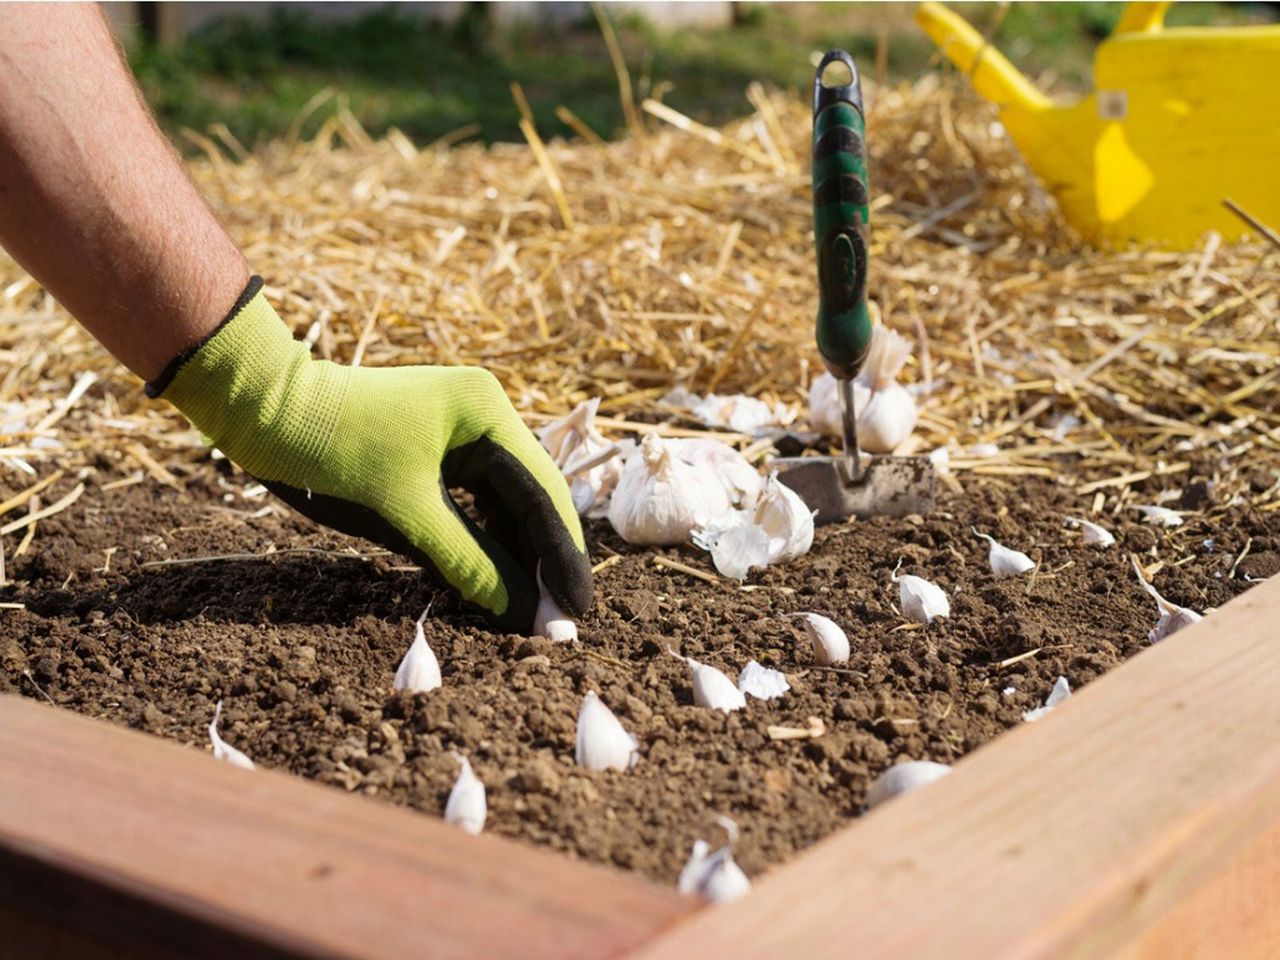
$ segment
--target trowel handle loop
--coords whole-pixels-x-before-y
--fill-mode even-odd
[[[818,265],[819,305],[816,327],[817,344],[827,366],[838,379],[852,379],[860,369],[871,339],[871,321],[867,301],[867,266],[869,202],[865,121],[859,75],[852,57],[841,49],[826,53],[816,71],[814,85],[813,167],[814,229]],[[838,62],[844,67],[827,68]]]

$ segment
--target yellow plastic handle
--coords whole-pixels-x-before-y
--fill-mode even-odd
[[[916,22],[960,71],[970,75],[975,88],[982,97],[1000,106],[1017,106],[1032,112],[1052,109],[1053,103],[994,47],[985,43],[983,37],[961,17],[942,5],[930,0],[917,6],[915,17]]]
[[[1113,34],[1152,32],[1162,29],[1166,11],[1171,6],[1171,2],[1132,2],[1127,4]]]

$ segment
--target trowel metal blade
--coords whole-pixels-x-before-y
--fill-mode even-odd
[[[862,478],[850,483],[843,459],[823,457],[775,459],[779,480],[798,494],[808,506],[817,511],[816,522],[820,524],[842,520],[852,515],[860,518],[931,513],[935,508],[935,470],[929,457],[865,457],[866,465]]]

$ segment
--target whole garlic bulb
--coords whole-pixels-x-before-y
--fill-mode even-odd
[[[477,835],[482,832],[487,816],[487,804],[485,788],[483,784],[475,774],[468,760],[460,754],[453,753],[454,758],[460,762],[461,766],[460,772],[447,800],[444,816],[446,822],[460,827],[471,835]]]
[[[814,513],[794,491],[780,482],[775,471],[767,480],[764,492],[757,504],[754,515],[754,522],[769,536],[769,563],[777,563],[791,561],[807,553],[811,547],[814,535]]]
[[[915,400],[896,379],[911,352],[911,343],[895,331],[880,323],[873,327],[870,346],[860,374],[870,391],[870,397],[864,406],[857,408],[858,441],[861,448],[870,453],[890,453],[904,442],[914,430],[918,416]]]
[[[625,730],[617,718],[592,690],[583,699],[578,717],[575,752],[575,763],[588,769],[598,771],[610,769],[624,771],[631,769],[638,760],[638,740]]]
[[[423,624],[429,608],[419,618],[415,625],[415,637],[396,672],[394,682],[394,689],[398,691],[427,692],[442,686],[442,676],[438,661],[434,653],[426,642]]]
[[[620,481],[611,498],[608,517],[615,530],[626,542],[642,545],[674,545],[686,541],[695,527],[704,526],[731,508],[724,487],[703,468],[692,467],[675,455],[669,444],[653,434],[648,434],[627,461]]]
[[[1005,546],[996,541],[993,537],[979,532],[975,529],[973,534],[988,541],[990,546],[989,553],[989,563],[993,575],[998,578],[1003,578],[1017,575],[1034,569],[1036,565],[1034,561],[1024,553]]]
[[[892,798],[936,781],[951,772],[951,766],[930,761],[909,761],[895,764],[882,773],[872,784],[867,794],[866,807],[870,809]]]
[[[846,663],[850,656],[850,645],[846,634],[840,627],[827,617],[810,612],[783,615],[790,617],[801,618],[806,632],[813,645],[815,663],[822,666]]]
[[[745,695],[728,676],[712,666],[700,662],[690,657],[684,657],[672,650],[668,650],[672,655],[686,663],[691,669],[694,701],[697,706],[729,713],[746,707]]]
[[[891,575],[891,581],[900,585],[900,603],[903,615],[911,621],[927,624],[937,617],[949,617],[950,609],[949,600],[945,592],[937,585],[923,578],[912,575],[898,575],[897,571],[901,564],[901,560]]]
[[[811,382],[808,395],[810,425],[814,431],[830,437],[841,438],[843,434],[843,424],[838,381],[830,372],[824,371]],[[871,391],[860,375],[853,383],[855,415],[865,410],[870,399]]]

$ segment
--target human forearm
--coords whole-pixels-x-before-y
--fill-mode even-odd
[[[86,4],[0,4],[0,244],[125,364],[146,380],[154,378],[175,355],[203,338],[223,318],[245,286],[250,274],[243,257],[191,182],[176,155],[152,122],[97,6]]]

